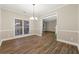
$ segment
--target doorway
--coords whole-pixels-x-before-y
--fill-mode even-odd
[[[45,35],[51,34],[52,35],[53,34],[55,38],[56,36],[56,30],[57,20],[57,16],[56,15],[54,16],[49,16],[44,18],[43,21],[43,27],[42,34]]]

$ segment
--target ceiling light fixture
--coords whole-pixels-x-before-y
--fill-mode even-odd
[[[35,8],[35,4],[31,4],[33,5],[33,16],[29,18],[31,19],[29,20],[37,20],[37,17],[35,17],[35,13],[34,8]]]

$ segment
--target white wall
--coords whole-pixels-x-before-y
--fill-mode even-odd
[[[1,34],[2,39],[5,39],[10,38],[16,36],[14,35],[15,33],[14,34],[15,26],[15,21],[16,17],[18,19],[24,20],[25,18],[25,16],[23,15],[18,14],[7,10],[2,9],[1,12],[2,17],[1,24],[2,22],[1,27],[2,27],[1,30],[2,36]]]
[[[77,44],[78,42],[78,34],[77,36],[78,25],[77,27],[78,23],[77,24],[78,20],[78,13],[77,15],[78,11],[78,8],[77,7],[79,6],[75,5],[66,5],[68,6],[64,6],[64,7],[57,10],[57,16],[58,14],[57,21],[56,31],[57,33],[57,40],[59,40],[69,42],[72,44]]]
[[[15,27],[14,28],[15,24],[15,19],[28,20],[30,22],[30,26],[29,27],[30,31],[28,32],[31,32],[27,35],[26,33],[26,36],[31,35],[35,35],[35,33],[33,27],[34,29],[33,25],[34,27],[34,22],[31,21],[33,20],[26,19],[28,18],[24,15],[19,14],[8,10],[2,9],[1,12],[2,19],[1,22],[2,23],[1,26],[1,39],[9,40],[7,39],[11,38],[15,38],[13,37],[17,38],[15,36],[15,31],[14,33]],[[23,34],[22,36],[24,36]],[[38,32],[39,32],[39,31],[38,30]]]
[[[1,41],[1,7],[0,10],[0,47],[2,42]]]
[[[15,36],[15,19],[28,20],[30,23],[29,27],[30,31],[29,29],[29,34],[19,36],[17,37],[21,37],[31,35],[37,35],[41,36],[42,34],[41,35],[42,31],[42,20],[36,20],[38,21],[32,20],[26,19],[28,18],[24,15],[19,14],[12,11],[7,10],[3,9],[1,9],[0,15],[1,17],[0,18],[1,18],[3,19],[0,19],[1,23],[0,28],[1,26],[1,30],[0,33],[1,33],[0,37],[2,40],[6,40],[14,38],[18,38],[16,37]]]
[[[78,27],[79,23],[79,19],[78,21],[79,17],[78,19],[79,15],[79,12],[78,14],[79,10],[77,5],[68,5],[64,7],[57,10],[57,16],[58,14],[57,21],[56,31],[57,33],[57,40],[65,41],[75,44],[79,44],[79,41],[78,38],[79,40],[78,36],[79,38],[77,31],[79,31],[79,25]],[[6,39],[12,37],[14,37],[14,31],[13,33],[14,29],[13,31],[14,27],[13,29],[14,25],[14,19],[16,18],[24,20],[26,20],[26,16],[15,13],[7,10],[3,10],[3,8],[0,12],[0,20],[1,24],[0,22],[1,26],[0,24],[1,30],[1,32],[0,32],[2,36],[0,36],[1,39]],[[41,36],[42,35],[42,31],[43,27],[42,29],[43,23],[44,22],[40,19],[36,21],[35,19],[35,21],[31,20],[30,21],[30,34],[34,35],[38,35]]]
[[[52,20],[54,21],[48,21],[47,24],[47,31],[51,31],[55,32],[56,28],[55,30],[56,24],[56,20]]]
[[[30,20],[30,34],[35,35],[42,36],[42,28],[43,24],[42,19],[37,19],[39,20]]]
[[[78,7],[78,23],[77,21],[78,25],[78,50],[79,48],[79,4]]]
[[[42,29],[43,23],[42,19],[37,19],[39,20],[34,20],[33,22],[34,24],[33,29],[34,31],[33,30],[34,34],[35,35],[42,36]]]

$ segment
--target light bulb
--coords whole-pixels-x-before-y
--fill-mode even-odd
[[[30,20],[37,20],[37,17],[33,18],[35,17],[30,17]]]

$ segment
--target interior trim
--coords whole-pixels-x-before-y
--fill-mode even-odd
[[[55,31],[59,31],[70,32],[74,32],[79,33],[79,31],[69,30],[57,30]]]
[[[62,42],[73,45],[78,47],[78,44],[76,43],[70,42],[65,40],[59,39],[56,40]]]
[[[18,38],[20,38],[33,35],[34,34],[27,34],[25,35],[21,35],[17,36],[4,39],[3,40],[3,41],[10,40]]]
[[[78,46],[78,52],[79,50],[79,44]]]
[[[0,47],[2,44],[2,40],[0,40]]]
[[[59,39],[56,40],[62,42],[69,44],[76,46],[77,46],[78,52],[79,50],[79,45],[76,43],[71,42]]]
[[[3,41],[12,40],[13,39],[20,38],[33,35],[34,34],[26,34],[28,35],[23,35],[12,37],[4,39],[1,39],[0,44],[1,47]]]

